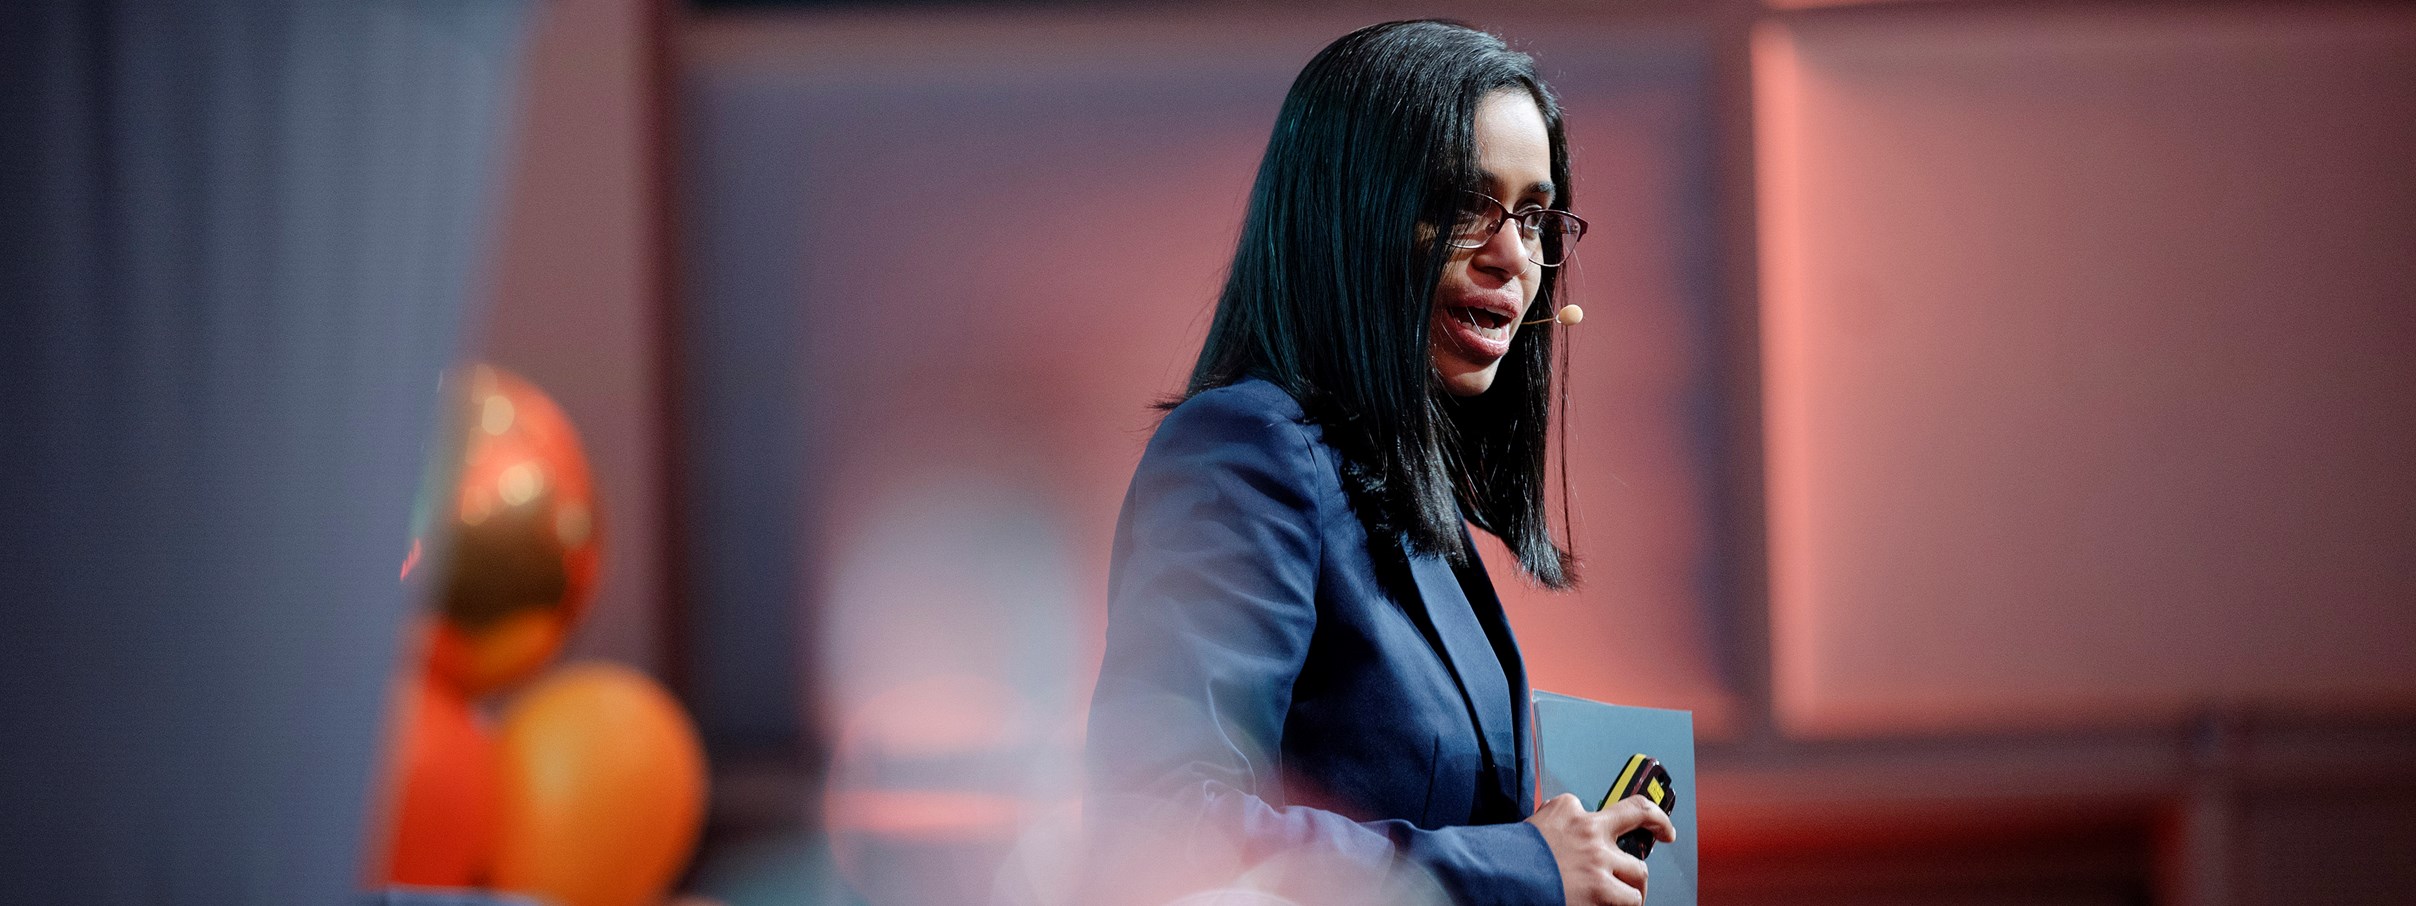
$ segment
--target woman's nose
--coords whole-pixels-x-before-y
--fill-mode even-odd
[[[1493,232],[1486,242],[1475,250],[1471,260],[1471,265],[1496,272],[1505,279],[1522,274],[1529,262],[1529,251],[1524,241],[1521,224],[1514,219],[1504,222],[1499,229]]]

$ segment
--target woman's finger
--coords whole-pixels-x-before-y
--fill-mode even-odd
[[[1636,828],[1649,828],[1655,838],[1663,842],[1674,842],[1676,835],[1674,825],[1664,811],[1659,806],[1640,793],[1621,800],[1604,811],[1611,815],[1614,838]]]
[[[1620,851],[1615,851],[1610,859],[1609,870],[1618,881],[1635,890],[1640,897],[1644,894],[1649,871],[1647,864],[1643,861]]]

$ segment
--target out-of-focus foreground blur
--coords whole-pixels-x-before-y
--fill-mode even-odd
[[[1210,3],[779,3],[694,7],[666,0],[60,3],[0,16],[0,903],[353,903],[385,880],[399,702],[419,665],[420,592],[397,582],[448,366],[485,361],[527,378],[576,425],[603,523],[598,578],[559,661],[617,661],[634,689],[667,688],[663,738],[702,740],[710,800],[667,881],[673,900],[741,904],[1067,903],[1075,866],[1084,711],[1100,655],[1110,530],[1159,401],[1188,373],[1276,107],[1308,56],[1357,25],[1420,14],[1462,17],[1534,53],[1565,106],[1585,242],[1574,259],[1566,460],[1582,591],[1537,593],[1487,551],[1538,689],[1696,712],[1700,777],[1679,825],[1700,835],[1702,898],[1713,904],[2386,904],[2416,884],[2416,373],[2416,9],[2396,4],[2036,2]],[[465,701],[464,733],[512,734],[534,691]]]

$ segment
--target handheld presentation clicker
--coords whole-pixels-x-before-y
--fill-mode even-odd
[[[1642,795],[1656,804],[1666,813],[1674,814],[1679,806],[1673,780],[1659,760],[1644,754],[1635,754],[1628,759],[1617,779],[1596,809],[1600,810],[1633,795]],[[1615,843],[1620,849],[1639,859],[1648,858],[1656,841],[1649,829],[1638,828],[1620,836]]]

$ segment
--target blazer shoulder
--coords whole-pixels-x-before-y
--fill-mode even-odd
[[[1290,394],[1274,383],[1260,378],[1252,378],[1203,391],[1189,398],[1168,413],[1167,421],[1174,421],[1184,416],[1218,418],[1261,416],[1297,422],[1305,422],[1305,410]]]
[[[1304,408],[1285,391],[1271,382],[1255,378],[1197,393],[1168,412],[1159,425],[1150,445],[1152,451],[1200,442],[1233,442],[1292,445],[1314,448],[1322,433],[1306,418]]]

